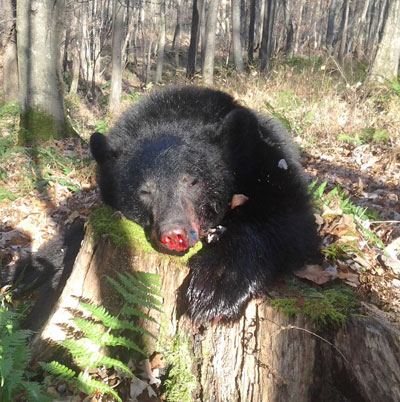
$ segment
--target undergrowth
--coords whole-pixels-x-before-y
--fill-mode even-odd
[[[42,385],[37,382],[32,380],[33,374],[28,370],[31,353],[28,344],[28,339],[34,332],[19,328],[23,317],[21,313],[10,310],[3,302],[0,308],[0,401],[5,402],[12,402],[16,400],[25,400],[29,402],[44,402],[54,400],[42,390]]]
[[[317,187],[318,179],[309,185],[309,188],[313,195],[317,209],[322,213],[322,206],[324,205],[329,208],[332,208],[331,214],[339,216],[347,215],[351,216],[356,227],[363,237],[369,241],[371,245],[384,249],[384,245],[380,238],[369,229],[369,224],[370,220],[379,220],[380,218],[375,210],[358,206],[351,202],[350,197],[346,196],[345,192],[338,186],[337,186],[326,194],[325,190],[328,182],[324,182]],[[328,250],[324,250],[325,252],[333,257],[337,257],[337,253]],[[341,245],[344,247],[352,247],[349,243]],[[355,245],[355,249],[357,250],[359,246]],[[354,252],[354,249],[349,250]]]
[[[135,377],[128,365],[113,354],[111,348],[118,348],[125,351],[124,354],[133,358],[141,356],[142,359],[148,357],[148,353],[140,347],[138,343],[133,341],[134,336],[126,337],[126,333],[133,333],[137,336],[155,336],[133,322],[137,318],[154,322],[153,318],[140,309],[144,309],[161,311],[162,306],[160,289],[161,283],[159,275],[140,272],[130,273],[126,272],[125,274],[118,273],[118,280],[107,277],[109,282],[123,299],[123,305],[117,315],[112,314],[104,307],[81,302],[80,307],[90,315],[86,318],[76,317],[72,320],[77,329],[76,335],[81,335],[76,339],[67,339],[59,343],[70,352],[75,365],[86,368],[79,373],[56,361],[48,363],[41,363],[41,367],[46,371],[56,377],[58,381],[65,381],[75,393],[81,391],[89,395],[112,395],[117,401],[122,402],[122,400],[116,391],[106,383],[93,378],[90,374],[94,369],[113,370],[120,373],[126,378]],[[104,353],[106,349],[110,353]]]

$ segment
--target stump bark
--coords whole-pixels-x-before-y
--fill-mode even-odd
[[[86,298],[112,309],[118,304],[115,293],[102,278],[104,274],[112,276],[117,271],[135,270],[161,274],[164,299],[164,315],[151,311],[158,323],[165,321],[164,336],[172,337],[180,331],[187,333],[191,338],[193,370],[198,382],[197,390],[193,396],[193,401],[302,402],[311,401],[398,402],[400,398],[400,332],[388,323],[374,317],[351,317],[344,328],[330,333],[317,334],[308,320],[301,315],[291,319],[270,306],[267,301],[257,300],[250,302],[242,318],[236,322],[228,324],[217,323],[206,326],[194,326],[186,316],[177,314],[177,292],[188,272],[188,268],[175,260],[157,253],[150,253],[125,247],[117,247],[104,237],[97,239],[89,229],[86,234],[71,275],[57,304],[44,328],[34,341],[35,358],[43,360],[49,353],[49,339],[53,341],[65,339],[68,319],[77,307],[79,298]],[[149,330],[156,334],[159,330],[159,324],[152,324]],[[155,342],[147,345],[150,351],[154,349]]]

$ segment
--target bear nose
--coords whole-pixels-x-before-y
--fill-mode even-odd
[[[170,250],[174,250],[179,252],[186,250],[189,246],[189,241],[187,233],[185,229],[181,228],[174,228],[169,230],[165,231],[161,234],[161,242],[164,248],[166,248]]]

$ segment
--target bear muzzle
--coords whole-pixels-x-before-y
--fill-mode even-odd
[[[161,252],[171,253],[174,254],[175,252],[179,253],[183,253],[189,250],[189,248],[194,247],[197,242],[199,238],[197,231],[193,229],[187,230],[184,227],[178,226],[177,226],[162,230],[158,237],[154,232],[152,236],[153,241]]]

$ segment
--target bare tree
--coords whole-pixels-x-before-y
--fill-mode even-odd
[[[173,40],[172,45],[172,51],[174,51],[175,55],[175,64],[177,68],[179,68],[180,62],[179,54],[180,52],[180,38],[181,34],[182,18],[182,12],[181,1],[183,0],[176,0],[176,23]]]
[[[192,16],[191,31],[190,42],[188,54],[187,75],[188,78],[192,78],[194,76],[196,69],[197,47],[198,43],[199,27],[199,21],[200,23],[198,4],[197,0],[193,0]]]
[[[341,31],[341,40],[339,49],[338,58],[340,63],[343,64],[344,58],[345,57],[346,43],[348,26],[348,22],[349,12],[350,2],[349,0],[345,0],[345,2],[343,6],[343,18],[340,33]]]
[[[81,37],[81,33],[79,21],[80,11],[80,7],[75,7],[72,13],[71,29],[72,29],[71,45],[72,51],[72,77],[70,89],[70,94],[76,94],[78,89],[79,80],[80,64],[81,66],[80,57]]]
[[[283,3],[284,20],[286,32],[286,36],[285,53],[286,57],[290,58],[293,54],[293,47],[294,31],[292,11],[292,0],[284,0]]]
[[[248,48],[248,64],[252,64],[254,60],[254,42],[255,32],[256,10],[256,0],[250,0],[250,14],[249,31],[248,35],[249,39]]]
[[[333,48],[335,35],[335,20],[337,9],[337,0],[332,0],[331,4],[330,5],[328,19],[328,23],[326,37],[326,46],[330,54],[334,53],[333,52]]]
[[[109,111],[113,114],[117,111],[120,103],[122,80],[122,49],[124,33],[124,14],[125,8],[119,0],[113,0],[112,41],[112,71],[109,104]]]
[[[73,131],[66,119],[64,111],[60,69],[60,36],[63,24],[64,1],[40,0],[33,2],[29,0],[18,0],[17,5],[17,34],[19,78],[19,98],[22,109],[21,120],[21,142],[33,142],[39,139],[46,139],[52,137],[66,137]]]
[[[375,81],[382,82],[386,80],[397,79],[400,55],[400,0],[392,0],[389,5],[388,15],[384,29],[382,38],[378,48],[376,56],[371,68],[369,76],[369,81]]]
[[[214,64],[215,52],[215,43],[217,23],[218,8],[219,4],[219,0],[210,0],[210,2],[207,14],[207,23],[206,36],[205,49],[203,70],[202,71],[204,84],[213,85]]]
[[[164,57],[166,38],[166,13],[165,0],[161,0],[160,7],[160,28],[158,46],[156,71],[155,82],[158,83],[162,81],[162,73],[163,69]]]
[[[16,13],[16,0],[3,0],[4,33],[2,46],[4,50],[3,59],[3,101],[7,103],[18,100],[18,68],[17,55],[16,32],[16,25],[15,21]]]
[[[265,0],[265,9],[263,29],[262,39],[260,51],[260,67],[261,71],[268,71],[273,47],[273,39],[272,34],[275,21],[275,0]]]
[[[233,53],[234,61],[236,68],[239,72],[243,72],[244,68],[243,65],[243,61],[241,39],[241,0],[232,0],[232,9],[231,7],[232,15],[232,33]]]

